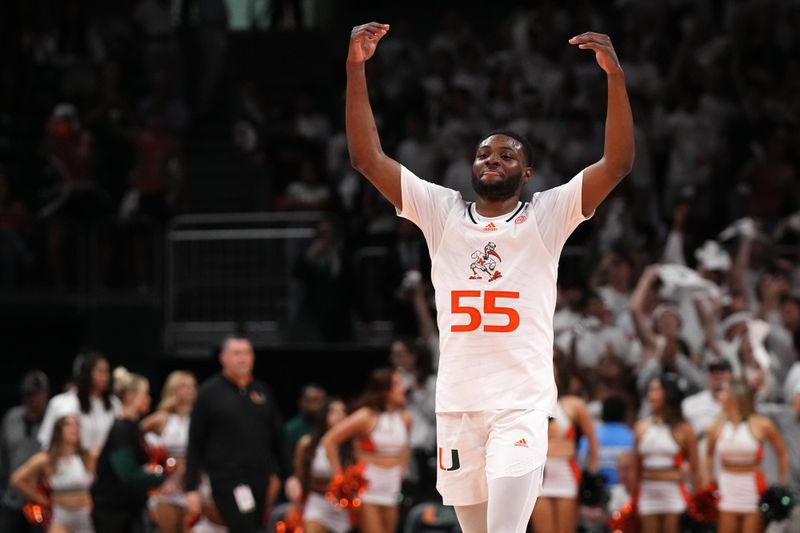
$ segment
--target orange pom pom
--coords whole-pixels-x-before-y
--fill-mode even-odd
[[[635,500],[624,505],[617,511],[612,514],[608,525],[612,533],[638,533],[639,529],[639,519]]]
[[[276,521],[275,529],[276,533],[303,533],[303,518],[299,509],[292,507],[287,513],[285,519],[277,522]]]
[[[332,479],[326,494],[327,499],[338,507],[349,510],[352,524],[355,524],[355,512],[362,504],[360,497],[367,489],[368,481],[364,476],[364,471],[366,466],[363,462],[359,462],[346,468],[342,474],[337,475]]]
[[[696,491],[689,500],[687,510],[690,517],[699,523],[704,524],[712,524],[716,522],[718,518],[718,505],[720,496],[716,483],[712,483],[708,486]]]

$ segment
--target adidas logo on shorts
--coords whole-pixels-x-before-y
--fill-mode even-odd
[[[525,447],[527,448],[528,446],[526,441],[525,438],[522,438],[514,444],[514,446],[521,447]]]

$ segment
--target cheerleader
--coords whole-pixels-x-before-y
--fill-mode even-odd
[[[690,425],[683,418],[681,412],[682,394],[675,378],[666,375],[650,380],[647,396],[653,414],[639,421],[634,428],[635,445],[640,471],[639,480],[638,508],[643,533],[655,532],[676,533],[680,532],[680,516],[687,509],[688,493],[684,485],[682,468],[684,459],[688,459],[692,482],[697,487],[698,462],[696,436]]]
[[[768,441],[775,451],[779,462],[779,479],[781,484],[785,484],[788,476],[788,456],[783,439],[771,420],[755,413],[752,389],[742,381],[734,380],[720,392],[720,401],[723,411],[722,418],[707,430],[708,437],[706,479],[712,479],[714,453],[718,455],[721,468],[717,479],[720,493],[718,531],[737,533],[756,533],[764,530],[759,508],[760,497],[768,486],[761,465],[764,449],[764,442]]]
[[[412,416],[403,408],[406,401],[405,389],[400,374],[392,369],[381,368],[373,371],[361,400],[359,409],[329,430],[322,439],[334,476],[343,473],[339,453],[339,445],[357,438],[356,458],[366,464],[364,475],[368,482],[367,491],[361,496],[362,503],[358,520],[361,533],[383,533],[395,531],[398,517],[398,506],[403,470],[410,456],[410,431]]]
[[[579,486],[581,474],[576,455],[576,443],[579,433],[585,435],[589,444],[589,459],[588,470],[592,473],[596,472],[598,447],[593,424],[585,402],[579,397],[569,393],[570,374],[564,358],[555,360],[554,372],[559,394],[558,401],[548,429],[548,451],[544,471],[542,492],[536,503],[531,521],[536,533],[549,533],[574,532],[576,528]]]
[[[348,512],[328,501],[325,494],[331,480],[332,474],[331,466],[325,448],[321,443],[324,434],[331,428],[346,418],[345,404],[340,400],[331,398],[325,408],[319,413],[311,434],[304,436],[299,440],[295,453],[295,471],[302,484],[306,498],[303,511],[305,533],[345,533],[350,530],[350,520]],[[352,447],[344,445],[340,448],[340,462],[344,464],[352,462]]]
[[[176,533],[181,531],[186,506],[182,480],[185,469],[185,459],[191,410],[197,395],[197,382],[191,373],[176,370],[168,376],[162,391],[160,404],[155,412],[144,419],[141,424],[142,431],[156,436],[154,444],[163,448],[167,457],[175,459],[175,469],[152,499],[155,505],[154,520],[161,533]]]
[[[48,530],[49,533],[94,533],[91,516],[92,502],[89,490],[94,480],[96,462],[93,455],[81,447],[79,420],[77,416],[68,415],[58,419],[54,425],[48,451],[35,454],[14,473],[11,480],[12,484],[32,502],[44,506],[52,506],[52,516]],[[50,499],[37,489],[38,485],[45,483],[51,491]]]

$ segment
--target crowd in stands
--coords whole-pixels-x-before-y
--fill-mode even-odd
[[[557,520],[575,510],[579,527],[600,531],[645,483],[668,494],[661,501],[639,501],[644,526],[672,529],[687,506],[675,489],[682,479],[695,491],[724,478],[720,518],[730,531],[752,531],[754,495],[741,488],[742,477],[764,470],[769,483],[785,485],[797,501],[800,488],[800,152],[800,3],[769,0],[665,1],[611,0],[523,3],[492,16],[467,10],[445,10],[435,23],[415,11],[390,14],[392,29],[369,66],[372,103],[386,151],[418,175],[474,198],[469,179],[476,140],[490,129],[509,128],[528,137],[535,149],[530,193],[564,183],[600,154],[605,110],[604,79],[591,58],[567,48],[567,38],[587,29],[610,34],[623,66],[634,113],[637,158],[631,175],[568,243],[560,268],[555,344],[561,409],[551,426],[551,445],[569,477],[572,459],[605,478],[611,501],[593,507],[555,489],[532,519],[537,532],[576,527]],[[173,214],[193,211],[184,154],[199,124],[219,125],[243,164],[260,179],[255,206],[266,211],[325,211],[315,239],[297,259],[292,272],[305,287],[300,316],[309,337],[330,342],[352,340],[355,321],[390,319],[398,338],[386,351],[405,391],[410,423],[403,509],[437,498],[432,484],[437,464],[433,404],[437,336],[429,283],[430,260],[421,234],[350,167],[338,96],[344,88],[330,84],[296,91],[289,108],[267,99],[256,79],[221,80],[227,47],[223,0],[196,3],[197,10],[176,14],[168,1],[92,3],[70,0],[51,10],[42,2],[25,2],[0,28],[7,59],[0,71],[0,288],[67,286],[81,282],[76,267],[88,230],[101,220],[140,221],[161,229]],[[57,476],[62,463],[89,477],[121,467],[143,491],[165,479],[131,474],[132,456],[104,464],[105,435],[120,416],[131,422],[150,411],[141,398],[140,380],[113,395],[107,360],[104,367],[77,365],[75,388],[44,403],[51,391],[42,372],[28,374],[22,384],[23,405],[5,414],[2,436],[3,513],[17,512],[35,496],[36,475]],[[301,416],[290,423],[288,434],[309,453],[345,442],[322,437],[336,403],[315,386],[304,388]],[[105,269],[138,284],[151,258],[133,243],[141,242],[135,224],[118,244],[130,256],[117,257],[107,242]],[[80,496],[47,500],[64,508],[60,518],[82,525],[91,503],[88,483]],[[191,26],[202,60],[189,64],[181,29]],[[730,440],[742,438],[753,455],[730,458]],[[173,520],[154,510],[177,491],[168,483],[164,500],[152,499],[152,519]],[[381,263],[356,263],[366,248],[380,251]],[[770,529],[794,532],[799,515]],[[128,423],[116,444],[142,430]],[[229,86],[224,107],[215,96],[220,84]],[[169,415],[190,416],[185,399]],[[679,452],[685,459],[679,466],[668,461]],[[343,44],[350,27],[338,28]]]

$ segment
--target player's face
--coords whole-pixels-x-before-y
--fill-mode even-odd
[[[532,174],[532,169],[528,164],[521,143],[514,139],[503,135],[493,135],[480,142],[472,167],[472,184],[475,191],[479,196],[492,200],[504,200],[520,194],[522,188],[529,180]]]

